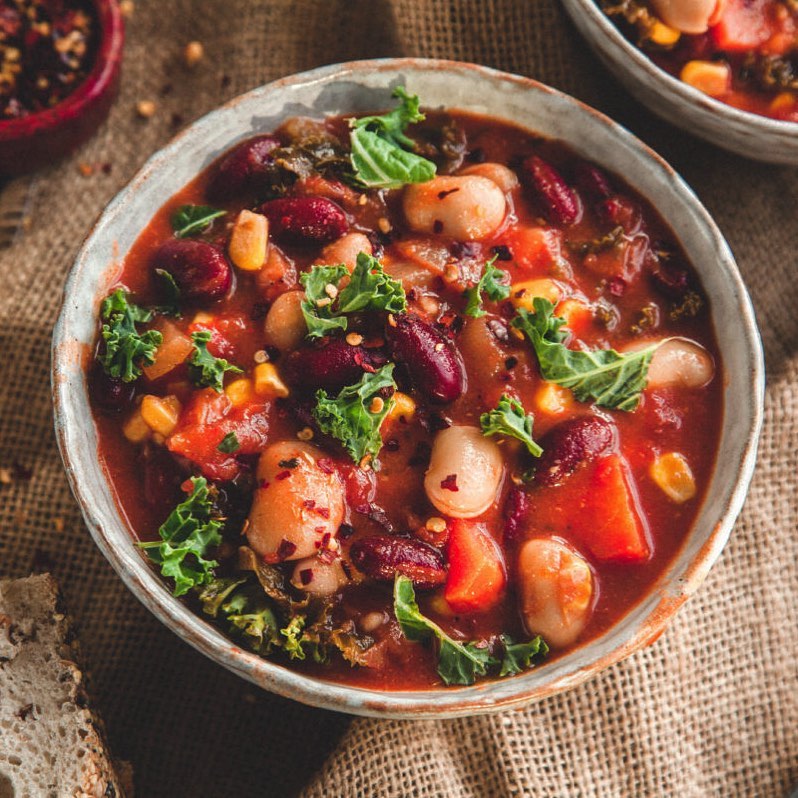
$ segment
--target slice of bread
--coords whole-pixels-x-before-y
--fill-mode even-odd
[[[125,794],[104,743],[100,725],[89,709],[81,671],[76,663],[77,651],[55,580],[48,574],[22,579],[0,579],[0,798],[122,798]]]

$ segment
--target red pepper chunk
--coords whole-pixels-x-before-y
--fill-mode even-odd
[[[575,535],[597,560],[633,563],[647,560],[651,554],[647,535],[635,497],[630,487],[630,477],[624,460],[618,455],[611,455],[595,462],[583,499],[575,513],[573,528]]]
[[[451,522],[447,553],[449,562],[449,569],[444,591],[444,598],[453,611],[460,613],[484,612],[493,608],[501,601],[506,587],[506,571],[501,550],[483,524],[467,520],[458,519]]]

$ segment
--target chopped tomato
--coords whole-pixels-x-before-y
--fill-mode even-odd
[[[506,572],[501,550],[488,531],[485,524],[459,519],[451,522],[448,546],[449,572],[444,590],[444,599],[455,612],[465,613],[486,611],[497,605],[502,599],[506,584]]]
[[[252,321],[248,318],[240,314],[226,314],[213,317],[207,321],[201,320],[193,322],[188,329],[188,335],[203,330],[211,331],[211,338],[207,346],[208,351],[215,357],[224,358],[232,362],[248,360],[247,355],[251,356],[252,345],[253,340],[257,340],[257,334]]]
[[[211,388],[198,393],[182,413],[176,431],[168,438],[166,445],[169,450],[186,458],[199,467],[205,477],[216,480],[231,480],[240,473],[241,465],[237,458],[241,455],[256,454],[266,446],[268,429],[268,404],[261,401],[244,406],[234,407],[225,394],[216,394]],[[228,433],[234,433],[239,447],[233,452],[226,453],[217,448]]]
[[[502,234],[500,243],[509,247],[515,263],[520,269],[532,274],[548,274],[552,266],[562,261],[562,231],[556,228],[540,227],[523,227],[519,226]]]
[[[771,23],[768,11],[770,0],[728,0],[719,21],[710,31],[718,48],[728,52],[743,52],[757,48],[766,43],[775,32]]]

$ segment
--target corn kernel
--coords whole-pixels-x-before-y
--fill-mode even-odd
[[[289,390],[281,378],[277,369],[273,363],[267,362],[256,366],[253,372],[255,393],[259,396],[273,396],[284,398],[289,395]]]
[[[512,286],[510,298],[513,305],[529,312],[534,312],[533,301],[536,296],[547,299],[551,302],[556,304],[561,296],[561,290],[553,280],[545,278],[516,283]]]
[[[175,396],[160,397],[153,395],[145,395],[142,400],[140,410],[142,418],[150,429],[166,438],[172,433],[177,425],[181,408],[179,401]]]
[[[671,27],[660,21],[656,21],[650,29],[647,34],[648,39],[652,42],[663,47],[670,47],[676,44],[680,38],[681,32],[676,29]]]
[[[693,498],[696,494],[696,486],[694,477],[686,458],[678,452],[670,452],[658,456],[652,463],[649,470],[651,478],[666,494],[669,498],[678,503],[683,503]]]
[[[267,218],[261,214],[244,209],[239,214],[233,227],[228,249],[231,260],[239,268],[246,271],[259,271],[263,266],[266,260],[269,235],[268,222]]]
[[[151,429],[144,420],[139,407],[134,412],[123,425],[123,433],[128,440],[133,443],[140,443],[149,438],[152,432]]]
[[[215,319],[212,315],[206,312],[201,311],[196,313],[192,321],[192,324],[210,324]]]
[[[247,378],[241,378],[233,381],[225,387],[225,393],[231,403],[235,407],[240,407],[251,403],[255,397],[253,382]]]
[[[535,395],[535,405],[538,412],[550,415],[560,415],[572,408],[574,402],[570,391],[554,383],[545,382],[538,390]]]
[[[593,318],[593,314],[591,308],[579,300],[573,299],[567,299],[557,305],[555,312],[557,316],[565,319],[565,326],[573,332],[578,333],[579,328],[591,322]]]
[[[411,421],[414,416],[416,408],[416,404],[414,400],[406,394],[397,391],[393,395],[393,403],[387,415],[387,419],[392,422],[404,417],[407,422]]]
[[[697,60],[693,60],[686,63],[682,69],[680,76],[682,81],[710,96],[717,97],[727,93],[731,84],[731,74],[729,66],[723,63]]]
[[[768,109],[772,112],[790,111],[796,104],[796,96],[791,92],[785,91],[779,93],[771,102]]]

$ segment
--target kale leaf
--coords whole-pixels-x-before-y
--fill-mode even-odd
[[[218,564],[216,560],[207,559],[208,549],[221,543],[221,521],[213,516],[213,505],[206,479],[194,476],[191,480],[192,493],[181,503],[177,505],[159,529],[160,540],[138,544],[160,568],[162,575],[173,580],[175,584],[173,592],[175,596],[182,596],[192,588],[211,582],[213,576],[213,570]]]
[[[509,297],[511,289],[508,282],[509,278],[509,273],[494,266],[499,255],[495,255],[492,259],[486,262],[484,272],[477,284],[466,289],[467,304],[464,312],[471,317],[478,318],[487,314],[482,306],[482,294],[484,293],[491,301],[496,302],[504,300]]]
[[[515,438],[523,442],[531,455],[539,458],[544,451],[532,437],[533,423],[534,418],[532,414],[525,414],[523,406],[518,400],[507,395],[502,395],[496,407],[492,410],[481,415],[480,422],[483,434],[487,436],[498,435]]]
[[[570,389],[578,401],[593,401],[600,406],[627,411],[635,410],[647,381],[648,370],[654,353],[661,342],[637,351],[619,353],[613,349],[584,351],[568,349],[563,343],[568,335],[560,329],[566,321],[553,315],[554,305],[545,298],[535,297],[533,301],[534,313],[521,309],[511,323],[526,334],[535,350],[543,379]]]
[[[419,110],[419,96],[408,94],[405,88],[400,86],[394,89],[393,96],[400,100],[398,107],[384,115],[370,116],[350,120],[351,163],[360,184],[368,188],[398,188],[405,184],[426,182],[435,176],[436,164],[414,153],[415,143],[404,132],[409,125],[422,121],[425,117]]]
[[[304,290],[304,297],[301,303],[301,309],[307,325],[309,337],[322,337],[336,330],[345,330],[347,326],[347,319],[335,314],[333,310],[334,297],[329,294],[335,293],[326,287],[332,285],[336,292],[339,281],[349,272],[344,265],[331,266],[327,265],[318,265],[312,267],[310,271],[300,275],[300,280]]]
[[[226,211],[208,206],[187,204],[179,207],[172,217],[171,222],[174,233],[177,238],[189,237],[205,231],[215,219],[226,215]]]
[[[155,351],[162,341],[162,334],[155,330],[149,330],[143,333],[137,331],[136,325],[149,322],[153,314],[128,301],[129,294],[122,288],[118,288],[103,301],[101,308],[101,316],[104,323],[100,334],[105,343],[104,352],[97,357],[105,371],[110,377],[131,383],[142,374],[141,365],[152,365],[155,361]]]
[[[365,372],[358,383],[344,388],[332,399],[322,388],[316,392],[317,403],[312,413],[322,432],[336,438],[351,456],[354,462],[359,464],[368,456],[373,467],[378,468],[377,457],[382,446],[380,428],[394,402],[392,395],[396,388],[393,376],[394,364],[389,363],[373,373]]]
[[[536,636],[527,642],[517,643],[508,635],[501,635],[501,640],[504,650],[499,676],[502,677],[519,673],[526,669],[533,668],[537,661],[545,656],[549,650],[548,646],[540,635]]]
[[[241,447],[235,432],[228,432],[221,440],[217,446],[217,450],[223,453],[230,454],[235,453]]]
[[[213,334],[208,330],[200,330],[191,334],[194,350],[188,359],[189,369],[189,375],[197,387],[211,387],[220,394],[223,389],[223,380],[225,372],[242,373],[241,369],[231,364],[227,360],[214,357],[207,349],[207,345]]]

